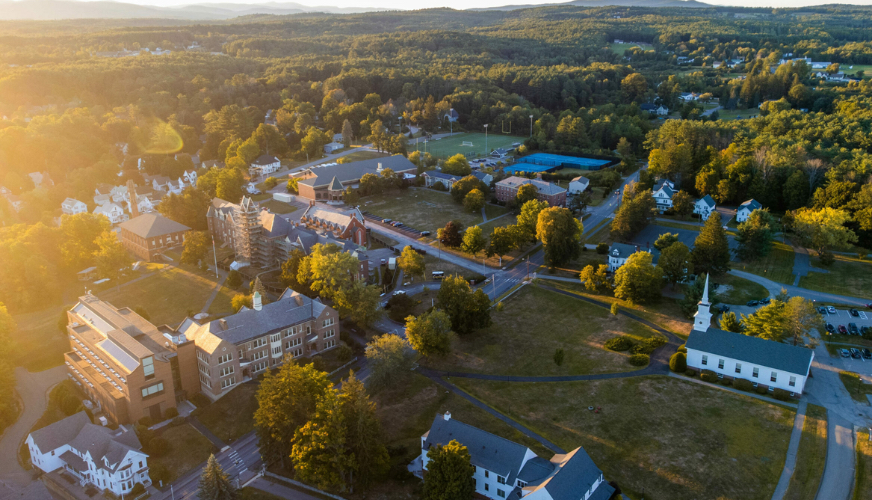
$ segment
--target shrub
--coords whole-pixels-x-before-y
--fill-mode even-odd
[[[156,485],[161,485],[161,482],[165,482],[169,479],[170,475],[168,470],[165,465],[158,461],[151,461],[148,463],[149,469],[149,476]]]
[[[632,348],[635,344],[629,338],[622,336],[618,336],[612,338],[605,342],[604,347],[607,349],[620,352],[621,351],[626,351]]]
[[[139,495],[145,492],[146,490],[143,484],[141,483],[136,483],[132,489],[127,494],[127,496],[131,498],[135,498]]]
[[[629,359],[630,364],[634,366],[645,366],[650,362],[650,357],[646,354],[633,354]]]
[[[790,400],[790,396],[788,391],[784,390],[785,389],[775,388],[773,396],[774,395],[775,399],[779,400],[780,401],[788,401]]]
[[[700,373],[700,378],[704,381],[712,383],[716,383],[718,382],[718,378],[716,374],[712,371],[710,370],[703,370],[701,374]]]
[[[686,360],[686,354],[681,352],[676,352],[670,357],[669,366],[671,371],[678,373],[686,371],[687,367]]]
[[[340,362],[344,364],[350,361],[352,357],[353,353],[352,349],[348,345],[343,343],[337,349],[337,358]]]
[[[732,384],[732,379],[725,377],[721,379],[720,380],[721,384],[725,386],[731,386]]]
[[[228,274],[226,281],[226,285],[233,289],[238,289],[242,285],[243,281],[243,277],[239,272],[235,270],[231,270]]]
[[[756,389],[756,392],[759,394],[766,394],[768,391],[767,387],[766,387],[762,385],[758,385]]]
[[[211,404],[211,400],[205,395],[201,393],[196,393],[189,399],[197,408],[201,408],[207,406]]]
[[[174,407],[170,407],[165,411],[164,416],[165,419],[172,419],[178,416],[179,416],[179,414],[178,409]]]
[[[603,255],[607,254],[609,249],[609,245],[606,243],[602,242],[596,245],[596,252],[601,255]]]
[[[557,366],[561,366],[564,360],[565,356],[564,350],[560,348],[558,348],[555,352],[554,357],[554,361]]]
[[[388,311],[388,315],[392,320],[405,325],[405,318],[409,316],[414,308],[417,304],[417,302],[406,294],[392,295],[386,304],[386,308]]]
[[[650,354],[659,347],[665,344],[666,340],[662,337],[652,337],[644,340],[639,343],[632,348],[630,352],[635,353]]]
[[[267,189],[271,189],[275,187],[278,183],[279,182],[277,178],[273,177],[269,177],[265,179],[264,184]]]
[[[685,372],[685,376],[686,375],[690,377],[695,377],[696,375],[696,371],[692,369],[688,368]]]
[[[610,310],[612,315],[617,316],[619,311],[619,306],[617,302],[613,302],[611,305]]]
[[[678,347],[677,352],[682,352],[686,354],[687,352],[686,344],[683,344]]]
[[[735,379],[734,384],[733,382],[734,387],[740,390],[748,392],[752,392],[754,388],[752,382],[746,379]]]
[[[137,422],[144,427],[149,427],[153,425],[153,421],[150,416],[145,416],[141,418],[137,421]]]

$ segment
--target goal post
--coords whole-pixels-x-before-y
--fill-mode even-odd
[[[473,143],[470,141],[463,141],[460,146],[473,147]]]

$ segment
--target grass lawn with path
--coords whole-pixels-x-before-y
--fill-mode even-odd
[[[197,419],[213,433],[226,443],[233,441],[254,429],[253,414],[257,408],[256,393],[259,385],[251,383],[245,383],[239,385],[220,399],[198,410]]]
[[[773,249],[768,256],[753,261],[745,262],[735,262],[731,263],[731,267],[737,270],[744,271],[761,276],[779,283],[792,285],[794,280],[793,269],[795,254],[791,246],[781,242],[776,241],[773,245]],[[804,286],[801,281],[799,286]]]
[[[252,487],[245,487],[238,491],[238,500],[283,500],[282,497],[277,496],[270,493],[259,490]]]
[[[839,377],[846,389],[854,400],[864,404],[868,404],[869,400],[867,397],[868,394],[872,394],[872,384],[865,384],[857,373],[846,371],[839,371]]]
[[[296,206],[283,202],[273,199],[272,200],[264,201],[259,203],[260,207],[269,209],[272,213],[281,214],[286,214],[291,213],[297,210]]]
[[[783,469],[794,418],[794,411],[749,397],[730,393],[669,377],[647,376],[622,379],[560,383],[512,383],[455,378],[451,381],[493,407],[568,451],[582,446],[604,473],[606,480],[615,480],[628,496],[650,498],[676,500],[710,498],[769,500]],[[602,407],[600,414],[586,410],[588,406]]]
[[[166,455],[159,457],[149,457],[149,462],[158,462],[164,465],[169,472],[169,479],[165,483],[172,482],[208,459],[211,454],[217,452],[211,442],[188,423],[183,425],[169,428],[158,435],[170,442],[170,450]]]
[[[760,300],[769,296],[769,292],[764,286],[741,277],[726,274],[713,279],[721,285],[715,294],[720,301],[726,304],[739,305],[743,305],[752,300]]]
[[[855,472],[855,479],[853,500],[872,500],[872,443],[868,429],[860,429],[857,434],[857,458]]]
[[[601,265],[607,265],[607,255],[600,255],[594,250],[581,251],[579,259],[573,261],[561,266],[555,267],[552,272],[548,267],[544,265],[539,268],[538,273],[543,274],[571,278],[579,278],[580,271],[590,264],[596,269]]]
[[[811,257],[812,267],[826,269],[828,273],[811,272],[806,276],[800,278],[799,286],[808,289],[827,293],[872,299],[872,261],[862,260],[852,256],[836,255],[836,260],[831,266],[827,267],[822,266],[816,256]]]
[[[484,223],[480,210],[472,213],[467,211],[446,192],[440,192],[430,189],[421,188],[395,191],[386,194],[369,196],[363,199],[362,209],[378,216],[400,221],[405,225],[420,231],[430,231],[434,238],[438,228],[444,227],[449,221],[456,220],[462,223],[464,228]],[[488,217],[494,217],[509,212],[503,207],[488,205]]]
[[[504,311],[491,313],[493,323],[490,327],[459,337],[453,347],[452,353],[442,358],[429,358],[421,362],[432,368],[443,370],[509,375],[541,376],[622,372],[639,369],[628,364],[630,352],[616,352],[605,349],[602,344],[613,337],[625,336],[638,340],[660,335],[649,328],[623,316],[613,316],[606,309],[532,285],[524,288],[504,302]],[[554,364],[553,357],[557,349],[564,349],[565,358],[561,367]]]
[[[797,453],[796,465],[787,491],[783,500],[814,500],[817,494],[825,466],[827,450],[827,413],[825,408],[810,403],[807,407],[800,443]]]

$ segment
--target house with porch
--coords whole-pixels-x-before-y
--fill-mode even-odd
[[[673,207],[673,203],[672,198],[675,192],[675,187],[673,182],[668,180],[657,181],[653,187],[652,194],[659,212],[663,213]]]
[[[716,204],[714,200],[710,195],[706,195],[706,196],[696,201],[694,207],[693,213],[699,215],[700,219],[704,221],[708,219],[712,212],[715,212]]]
[[[92,213],[103,215],[113,224],[118,224],[128,220],[129,216],[122,207],[114,203],[109,202],[97,206]]]
[[[425,187],[431,188],[436,184],[440,184],[450,191],[453,187],[454,183],[462,179],[462,176],[444,173],[437,171],[427,171],[420,175],[424,179]]]
[[[736,217],[736,221],[740,223],[747,221],[753,211],[757,210],[762,208],[762,205],[754,199],[749,199],[741,204],[737,210]]]
[[[585,177],[579,176],[570,181],[568,190],[571,195],[577,195],[582,193],[588,189],[590,180]]]
[[[271,155],[262,155],[253,161],[249,168],[249,173],[251,176],[262,175],[267,175],[278,171],[281,167],[281,163],[279,159]]]
[[[87,206],[84,202],[71,198],[66,198],[62,203],[62,214],[73,215],[80,213],[84,213],[88,211]]]
[[[626,263],[627,259],[636,252],[645,251],[652,255],[652,265],[656,265],[659,259],[660,251],[655,248],[640,249],[638,245],[634,245],[619,243],[613,243],[609,248],[607,265],[610,272],[614,272],[619,268]]]

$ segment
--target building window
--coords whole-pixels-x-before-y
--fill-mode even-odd
[[[142,388],[141,392],[143,398],[162,392],[164,390],[163,383],[161,382],[154,385],[144,388]]]
[[[235,377],[230,377],[230,378],[222,380],[221,387],[223,389],[233,386],[235,383]]]
[[[234,373],[234,366],[230,365],[232,366],[225,367],[220,370],[220,376],[223,377]]]
[[[154,370],[153,359],[152,355],[142,359],[143,371],[146,379],[152,378],[154,375]]]
[[[274,343],[275,342],[279,342],[281,338],[281,335],[279,334],[275,334],[270,336],[270,342]]]
[[[323,327],[325,327],[330,326],[334,324],[334,320],[333,318],[329,318],[323,321]]]
[[[501,498],[505,498],[506,495],[504,490],[500,489],[498,489],[497,492],[497,496]]]
[[[719,369],[723,369],[724,367],[724,361],[723,359],[719,359],[718,367]]]
[[[771,374],[770,381],[772,382],[776,382],[777,380],[777,373],[773,371]]]
[[[741,373],[741,365],[740,363],[736,363],[735,368],[735,372],[737,373]]]
[[[759,375],[759,368],[755,367],[752,371],[752,377],[757,378]]]
[[[498,475],[497,478],[497,482],[500,484],[506,484],[505,482],[505,478],[501,476]]]
[[[489,471],[487,470],[485,470],[484,473],[485,478],[489,478]]]
[[[701,365],[707,365],[707,361],[708,359],[707,355],[702,355]]]
[[[281,353],[282,351],[282,347],[280,346],[278,346],[273,348],[273,354],[276,355]]]
[[[327,331],[324,336],[325,338],[329,338],[335,336],[335,332],[332,328],[331,330]]]
[[[228,362],[233,359],[232,358],[232,353],[227,354],[219,357],[218,360],[218,365]]]
[[[789,386],[791,387],[795,387],[796,383],[796,377],[794,376],[790,376],[789,379]]]

